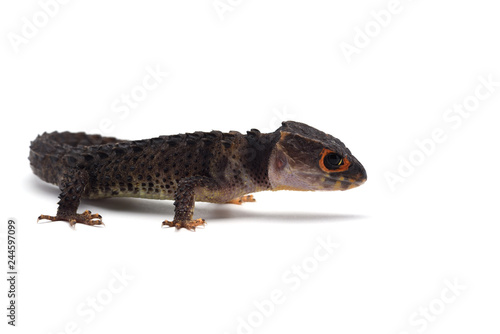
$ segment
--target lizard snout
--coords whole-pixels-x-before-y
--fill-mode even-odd
[[[355,188],[361,185],[366,182],[367,178],[367,174],[365,169],[361,163],[354,158],[348,170],[344,172],[339,175],[335,175],[332,181],[333,190],[346,190]]]

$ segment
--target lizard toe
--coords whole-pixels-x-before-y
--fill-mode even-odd
[[[187,221],[170,221],[166,220],[162,222],[162,227],[174,227],[178,230],[184,228],[191,231],[195,231],[197,227],[204,226],[206,223],[205,219],[199,219]]]

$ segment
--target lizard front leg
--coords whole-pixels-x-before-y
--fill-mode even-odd
[[[208,177],[196,176],[182,179],[178,182],[174,197],[174,203],[175,209],[173,221],[164,220],[161,226],[172,227],[176,227],[176,229],[186,228],[186,229],[195,231],[196,227],[206,224],[204,219],[197,219],[193,220],[193,216],[196,193],[199,193],[207,191],[212,191],[214,192],[219,188],[216,182],[212,179]]]
[[[59,196],[58,208],[56,216],[42,215],[39,216],[38,221],[42,220],[59,221],[65,221],[69,222],[72,228],[77,223],[94,226],[95,225],[103,225],[101,218],[103,218],[98,214],[93,214],[88,210],[79,215],[77,211],[80,201],[82,195],[89,182],[88,172],[82,170],[74,169],[64,173],[60,180],[59,185],[61,192]]]

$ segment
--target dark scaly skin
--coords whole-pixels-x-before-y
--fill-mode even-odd
[[[235,131],[224,133],[217,131],[182,134],[135,141],[130,141],[81,133],[58,132],[46,133],[37,137],[31,144],[29,158],[33,172],[43,180],[58,185],[61,191],[59,205],[56,216],[41,215],[39,219],[68,221],[72,226],[77,223],[92,225],[102,225],[101,215],[86,212],[77,214],[80,198],[133,197],[174,200],[175,212],[173,221],[164,221],[162,225],[193,230],[206,222],[202,219],[193,220],[194,200],[216,203],[240,203],[254,201],[253,196],[243,196],[257,191],[286,189],[301,190],[346,190],[363,183],[366,179],[366,173],[363,168],[338,139],[299,122],[284,122],[282,126],[273,133],[263,134],[254,128],[244,135]],[[318,164],[319,150],[326,147],[333,149],[353,163],[346,172],[338,173],[321,171]],[[299,163],[303,158],[307,163]]]

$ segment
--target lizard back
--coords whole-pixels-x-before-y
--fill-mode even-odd
[[[211,178],[226,185],[222,193],[199,196],[198,200],[222,202],[249,192],[270,189],[267,171],[269,156],[274,144],[279,138],[279,134],[262,134],[255,129],[244,135],[235,131],[224,133],[219,131],[190,133],[159,137],[145,140],[131,141],[82,133],[59,132],[45,133],[35,139],[31,144],[29,158],[31,166],[35,174],[45,181],[58,185],[63,175],[75,169],[87,171],[90,184],[84,189],[83,197],[92,198],[119,197],[136,197],[158,199],[173,199],[178,183],[181,179],[198,176]]]

